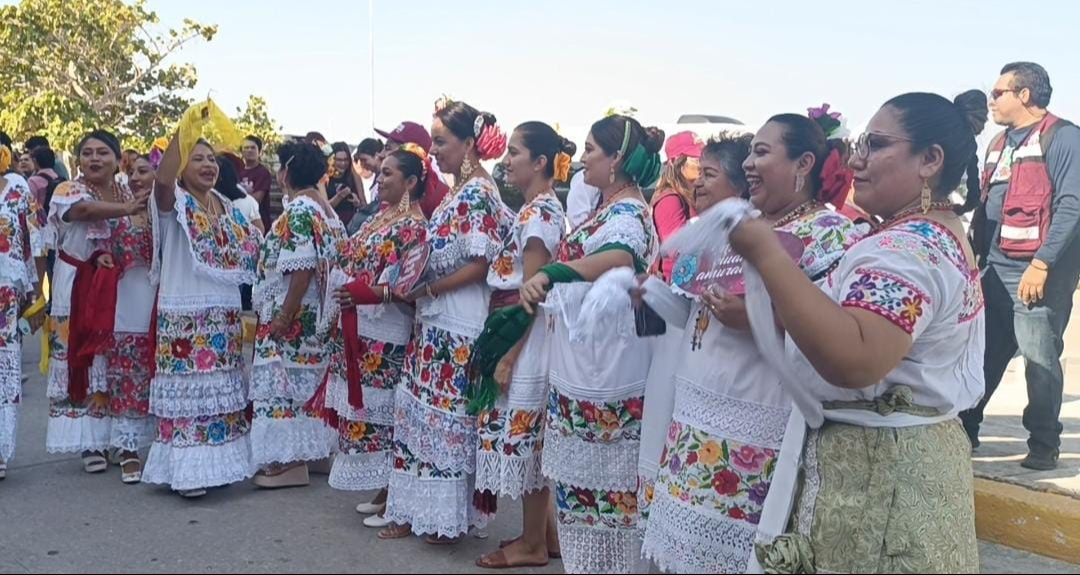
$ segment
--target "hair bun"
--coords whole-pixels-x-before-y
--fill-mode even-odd
[[[560,146],[560,151],[572,157],[576,154],[577,150],[576,144],[568,139],[560,136],[561,141]]]
[[[658,154],[663,148],[666,136],[664,131],[656,127],[644,127],[645,135],[640,144],[645,148],[645,150],[651,154]]]
[[[481,112],[480,115],[484,119],[484,123],[485,127],[488,126],[492,126],[498,124],[497,119],[495,115],[489,112]]]
[[[979,90],[968,90],[956,96],[953,101],[959,111],[963,117],[967,126],[971,129],[972,133],[977,136],[982,133],[987,122],[989,110],[986,94]]]

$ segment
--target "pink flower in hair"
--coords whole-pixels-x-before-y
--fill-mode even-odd
[[[507,145],[507,136],[496,124],[485,127],[477,141],[477,150],[482,160],[491,160],[500,157],[505,153]]]

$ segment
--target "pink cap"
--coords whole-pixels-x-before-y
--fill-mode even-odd
[[[694,158],[700,158],[703,150],[704,144],[700,138],[694,133],[690,131],[685,131],[673,135],[669,137],[665,145],[665,151],[667,159],[671,161],[683,156]]]

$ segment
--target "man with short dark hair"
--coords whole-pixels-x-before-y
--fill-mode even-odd
[[[243,162],[243,167],[238,173],[238,180],[240,184],[251,197],[258,201],[260,216],[265,230],[269,230],[272,225],[270,192],[273,180],[273,176],[268,168],[260,162],[264,144],[261,138],[254,135],[250,135],[244,140],[241,151]]]
[[[1006,128],[989,146],[983,178],[983,201],[973,224],[973,240],[982,267],[986,322],[984,369],[986,393],[979,406],[960,415],[974,447],[979,446],[978,434],[986,406],[1017,351],[1025,358],[1028,399],[1022,422],[1030,435],[1028,442],[1029,454],[1020,465],[1033,470],[1051,470],[1057,467],[1062,429],[1060,416],[1065,378],[1060,361],[1064,347],[1063,336],[1072,310],[1073,298],[1080,276],[1080,242],[1077,237],[1080,226],[1080,128],[1046,111],[1053,91],[1045,68],[1029,61],[1005,65],[991,93],[990,105],[996,123]]]
[[[40,147],[51,148],[49,141],[46,136],[39,135],[32,136],[26,140],[24,147],[27,151],[31,152]],[[69,171],[62,161],[58,161],[54,163],[54,171],[66,181],[71,179]]]

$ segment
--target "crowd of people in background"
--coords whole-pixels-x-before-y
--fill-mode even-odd
[[[638,573],[653,566],[672,573],[978,572],[971,462],[987,402],[1016,352],[1027,360],[1029,453],[1021,466],[1053,470],[1060,454],[1063,336],[1080,276],[1080,128],[1048,112],[1052,90],[1047,72],[1036,63],[1006,65],[990,95],[971,90],[951,99],[931,93],[904,93],[882,104],[861,134],[852,138],[829,108],[774,115],[753,133],[667,134],[624,114],[599,118],[583,142],[570,142],[547,123],[530,120],[505,133],[492,113],[443,97],[426,127],[410,120],[352,147],[314,132],[269,150],[253,135],[235,149],[218,149],[186,123],[146,153],[125,149],[104,128],[85,135],[74,149],[73,178],[45,137],[31,137],[17,154],[5,134],[0,144],[0,480],[13,456],[22,384],[21,340],[44,329],[49,418],[46,451],[81,454],[84,472],[101,474],[117,463],[123,483],[164,485],[186,498],[249,479],[262,490],[304,486],[323,473],[334,490],[376,493],[355,508],[382,541],[417,536],[432,545],[453,545],[495,517],[500,504],[522,504],[521,534],[476,560],[482,569],[541,567],[558,558],[568,573]],[[990,115],[1003,129],[982,158],[976,142]],[[521,193],[524,204],[513,211],[499,192],[507,184]],[[257,326],[246,343],[244,316]],[[487,168],[500,161],[499,183]]]

